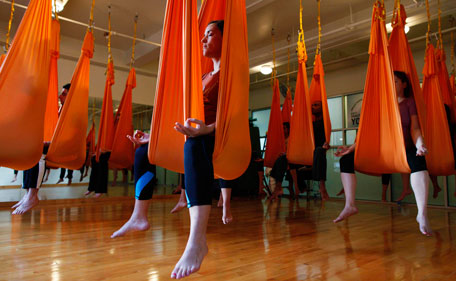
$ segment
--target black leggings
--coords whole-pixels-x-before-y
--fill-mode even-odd
[[[107,193],[108,179],[109,171],[108,166],[108,162],[111,152],[106,152],[100,154],[99,162],[96,162],[96,156],[93,156],[91,160],[92,165],[92,169],[89,182],[88,191],[92,191],[96,193]]]
[[[416,155],[416,147],[411,147],[406,149],[407,161],[412,173],[423,171],[427,170],[425,157]],[[353,152],[343,156],[340,160],[340,173],[350,173],[355,174],[354,161],[354,157],[355,153]]]
[[[214,150],[215,136],[211,135],[206,135],[197,137],[188,138],[184,146],[184,151],[185,189],[188,205],[189,208],[195,206],[208,205],[212,205],[212,189],[214,182],[214,175],[212,159],[213,151]]]
[[[136,150],[135,155],[134,171],[135,179],[135,195],[136,199],[141,200],[149,200],[152,198],[153,192],[155,185],[156,166],[150,164],[148,157],[148,144],[143,144]]]

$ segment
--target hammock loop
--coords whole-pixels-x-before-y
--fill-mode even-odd
[[[138,19],[139,15],[137,14],[136,13],[134,20],[134,35],[132,47],[132,52],[130,64],[130,69],[132,68],[135,61],[135,50],[137,34],[137,27]]]
[[[273,87],[274,80],[276,76],[276,55],[274,35],[275,35],[274,28],[272,28],[271,33],[272,46],[273,60],[273,70],[271,74],[271,81]]]
[[[57,7],[56,0],[53,1],[54,5],[54,16],[56,20],[59,20],[58,16]]]
[[[5,48],[5,52],[7,52],[9,48],[10,34],[12,26],[12,22],[14,15],[15,8],[14,7],[14,0],[12,0],[11,3],[11,8],[10,17],[8,25],[8,30],[6,36]]]
[[[108,8],[108,64],[112,62],[113,62],[111,46],[111,5],[109,5]]]
[[[400,0],[395,0],[395,2],[392,19],[392,26],[393,28],[398,25],[401,21],[401,4]]]
[[[426,35],[426,49],[428,48],[431,42],[430,41],[431,22],[430,10],[429,5],[429,1],[427,0],[425,0],[426,6],[427,17],[428,23],[428,29]]]
[[[93,32],[94,22],[94,12],[95,0],[92,0],[92,2],[90,14],[89,25],[88,27],[89,31]]]
[[[443,49],[443,41],[442,37],[441,22],[441,16],[442,12],[441,9],[440,0],[438,0],[438,33],[438,42],[437,46],[439,49]]]
[[[318,41],[316,51],[316,55],[321,54],[321,35],[322,37],[321,28],[321,9],[320,0],[317,0],[318,12],[317,18],[318,26]]]

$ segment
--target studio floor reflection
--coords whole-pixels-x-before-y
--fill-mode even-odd
[[[343,201],[331,201],[323,204],[319,201],[292,201],[287,198],[271,203],[259,199],[251,200],[234,198],[232,202],[234,221],[231,225],[222,225],[222,209],[214,207],[210,219],[208,231],[209,252],[200,271],[188,279],[209,280],[456,280],[456,251],[454,247],[456,212],[451,210],[430,209],[429,214],[435,236],[428,238],[420,234],[415,220],[416,210],[414,206],[401,207],[390,205],[359,203],[360,213],[347,221],[336,225],[332,221],[343,207]],[[41,203],[35,210],[22,216],[11,216],[11,211],[7,208],[0,209],[0,255],[2,266],[0,280],[166,280],[184,250],[189,228],[188,210],[175,214],[169,213],[179,197],[160,197],[153,199],[149,213],[151,225],[151,230],[112,240],[109,236],[128,219],[133,208],[133,199],[127,198],[96,200],[68,200],[51,204]]]

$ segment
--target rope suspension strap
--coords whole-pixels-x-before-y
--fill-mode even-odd
[[[8,25],[8,28],[6,36],[5,51],[6,52],[7,52],[9,48],[10,34],[12,26],[12,23],[14,15],[15,8],[14,7],[14,0],[12,0],[11,3],[11,8],[10,17]]]
[[[93,32],[94,14],[94,12],[95,0],[92,0],[92,2],[90,16],[88,29],[92,32]]]
[[[443,49],[443,41],[442,37],[441,22],[441,15],[442,13],[440,4],[440,0],[438,0],[438,30],[439,34],[438,41],[438,47],[439,49]]]
[[[392,23],[392,27],[394,27],[398,25],[401,21],[400,19],[401,15],[400,14],[401,8],[401,4],[400,0],[395,0],[395,3],[393,12]]]
[[[274,28],[272,28],[271,33],[272,46],[273,56],[273,69],[271,75],[271,81],[273,87],[274,80],[276,76],[276,55],[274,35],[275,35]]]
[[[135,61],[135,49],[137,34],[137,30],[138,14],[136,14],[134,21],[134,37],[132,47],[132,52],[130,64],[130,69],[131,69]]]
[[[321,54],[321,35],[322,37],[321,28],[321,9],[320,0],[317,0],[318,12],[317,20],[318,22],[318,41],[316,51],[316,55]]]
[[[53,1],[54,5],[54,16],[56,20],[59,20],[58,16],[57,7],[56,0]]]
[[[111,7],[109,4],[108,9],[108,63],[113,62],[112,56],[111,43]]]
[[[428,22],[428,29],[426,35],[426,47],[427,49],[430,43],[431,43],[430,40],[431,22],[431,19],[429,5],[429,1],[427,0],[425,1],[426,5],[426,9]]]
[[[290,89],[290,82],[289,84],[290,78],[290,48],[291,36],[289,33],[287,37],[288,47],[288,54],[287,71],[287,88]]]
[[[301,63],[306,61],[307,59],[307,55],[304,37],[304,33],[303,29],[302,18],[303,11],[302,0],[300,0],[300,24],[298,40],[297,47],[298,57],[298,61]]]

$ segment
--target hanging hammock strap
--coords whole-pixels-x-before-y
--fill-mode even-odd
[[[109,4],[108,9],[108,65],[111,62],[113,62],[111,46],[111,7]]]
[[[274,37],[275,33],[273,28],[271,31],[271,34],[272,47],[273,61],[273,70],[271,74],[271,83],[273,87],[274,80],[276,76],[276,57],[275,42]]]
[[[426,35],[426,49],[427,49],[431,42],[430,41],[431,23],[431,18],[430,14],[429,1],[427,0],[425,1],[426,5],[426,9],[428,22],[428,29]]]
[[[321,28],[321,9],[320,0],[317,0],[318,12],[317,20],[318,24],[318,41],[316,51],[316,55],[321,54],[321,35],[322,37]]]
[[[452,69],[451,74],[454,75],[455,75],[455,64],[454,60],[455,58],[454,54],[455,50],[454,33],[454,31],[452,31],[451,34],[451,61]]]
[[[440,49],[443,49],[442,31],[441,28],[441,11],[440,0],[438,0],[438,30],[439,34],[438,45],[437,47]]]
[[[307,59],[307,55],[304,37],[303,22],[302,24],[303,11],[302,0],[300,0],[300,24],[298,40],[297,47],[298,59],[300,63],[305,62]]]
[[[58,16],[57,7],[56,0],[54,0],[53,4],[54,2],[54,15],[56,20],[59,20]]]
[[[89,25],[88,27],[89,31],[93,32],[94,14],[94,12],[95,0],[92,0],[92,2],[90,14]]]
[[[393,12],[392,23],[392,27],[394,27],[396,26],[400,23],[401,19],[401,4],[400,0],[395,0],[395,3]]]
[[[132,47],[132,51],[130,65],[130,69],[132,68],[135,61],[135,50],[137,34],[137,28],[138,18],[138,14],[136,14],[134,21],[134,37]]]
[[[11,3],[11,8],[10,17],[8,25],[8,28],[6,36],[5,51],[6,52],[8,51],[9,47],[10,36],[12,25],[12,23],[14,15],[15,8],[14,7],[14,0],[12,0]]]
[[[290,89],[290,47],[291,37],[289,33],[287,38],[288,46],[288,51],[287,55],[288,53],[287,70],[287,88]]]

